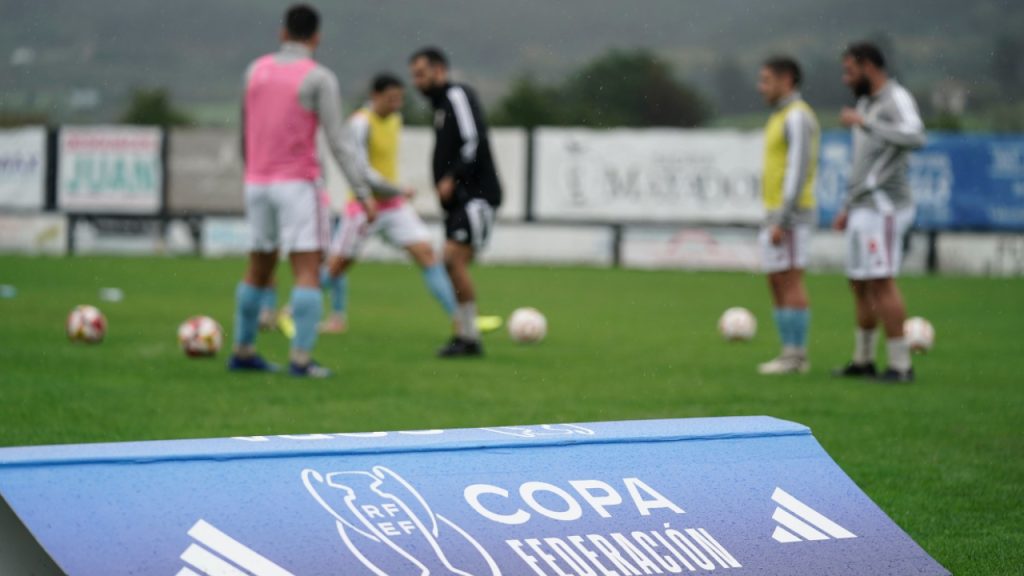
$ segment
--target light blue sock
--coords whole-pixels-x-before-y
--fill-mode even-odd
[[[454,315],[457,307],[454,290],[449,277],[445,269],[439,262],[431,266],[423,269],[423,277],[426,284],[432,295],[441,305],[450,318]]]
[[[330,290],[332,312],[342,314],[347,313],[348,291],[347,272],[335,278],[330,276],[327,265],[321,268],[320,278],[321,288],[325,290]]]
[[[790,309],[791,345],[800,348],[806,348],[809,329],[810,313],[810,309]]]
[[[330,287],[331,277],[329,271],[329,267],[325,264],[320,267],[319,273],[319,277],[321,289],[326,290]]]
[[[789,346],[790,339],[791,337],[789,327],[789,318],[788,309],[779,308],[775,308],[773,314],[778,332],[783,346]]]
[[[258,328],[260,306],[263,290],[241,281],[236,288],[236,305],[234,335],[234,343],[239,346],[250,346],[254,344]]]
[[[274,312],[277,308],[277,296],[276,287],[272,286],[261,290],[261,295],[260,310]]]
[[[322,313],[323,301],[322,293],[319,289],[302,287],[295,287],[292,291],[291,299],[292,315],[295,325],[296,332],[292,344],[293,349],[308,353],[312,351],[317,339],[317,324]]]
[[[331,283],[331,304],[333,312],[343,314],[347,314],[348,290],[348,282],[347,273],[341,275],[336,278],[332,278]]]

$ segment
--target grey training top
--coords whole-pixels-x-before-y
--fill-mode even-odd
[[[802,107],[793,107],[785,116],[784,132],[787,145],[786,167],[783,183],[783,205],[781,209],[769,211],[766,215],[766,226],[780,225],[785,228],[790,228],[796,224],[813,224],[816,219],[816,209],[802,209],[798,204],[810,172],[814,150],[818,145],[820,134],[818,123],[814,116]],[[803,98],[799,92],[795,92],[776,104],[775,109],[780,110]]]
[[[857,103],[857,110],[865,120],[863,126],[853,128],[853,155],[851,172],[849,177],[845,208],[868,207],[883,211],[912,206],[914,202],[909,185],[908,177],[909,155],[912,150],[923,147],[926,141],[924,125],[920,117],[916,103],[910,93],[893,79],[889,79],[875,95],[861,97]]]
[[[370,197],[370,180],[367,176],[368,164],[362,161],[355,147],[355,140],[346,133],[341,106],[340,90],[335,74],[318,63],[304,79],[299,90],[299,98],[301,106],[316,115],[331,154],[335,159],[352,188],[355,195],[362,200]],[[311,52],[303,43],[285,42],[274,56],[280,62],[289,62],[311,57]],[[255,62],[246,69],[243,86],[247,87],[255,64]],[[244,159],[245,117],[243,109],[242,120],[242,150]]]

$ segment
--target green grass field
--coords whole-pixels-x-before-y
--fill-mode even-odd
[[[231,330],[234,284],[243,271],[243,260],[94,258],[40,259],[0,257],[0,282],[17,286],[18,296],[0,303],[0,445],[12,445],[473,426],[528,423],[764,414],[805,423],[848,474],[924,548],[955,574],[1021,574],[1024,566],[1024,349],[1017,331],[1024,316],[1024,280],[908,277],[903,283],[911,313],[931,318],[937,330],[937,349],[917,362],[919,384],[899,388],[837,381],[826,376],[829,368],[846,360],[852,344],[851,306],[842,277],[813,275],[809,281],[813,304],[812,375],[769,379],[756,376],[753,367],[777,351],[764,280],[752,275],[551,268],[480,268],[477,273],[483,313],[506,314],[519,305],[533,305],[547,313],[550,337],[538,346],[516,346],[502,332],[487,337],[487,359],[445,363],[431,356],[447,335],[445,320],[422,287],[418,273],[406,266],[364,265],[352,274],[350,334],[322,338],[317,357],[339,373],[325,382],[225,373],[224,354],[214,360],[187,360],[176,347],[175,327],[190,314],[209,314]],[[63,336],[63,321],[70,307],[82,303],[100,304],[111,323],[107,341],[94,347],[70,344]],[[730,305],[746,305],[762,320],[759,336],[750,344],[726,344],[714,332],[718,314]],[[262,336],[261,348],[272,360],[285,360],[287,343],[279,334]],[[98,290],[108,285],[123,288],[127,297],[118,304],[97,303]]]

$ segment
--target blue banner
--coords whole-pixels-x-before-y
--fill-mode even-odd
[[[985,230],[1024,231],[1024,136],[956,135],[929,133],[927,146],[911,155],[909,180],[917,205],[916,227],[927,230]],[[842,202],[850,169],[851,141],[849,132],[825,132],[822,138],[817,193],[819,204],[819,221],[822,227],[829,226]]]
[[[486,428],[467,430],[259,437],[208,440],[0,449],[0,494],[59,567],[72,576],[122,574],[299,576],[306,575],[577,575],[595,576],[721,572],[766,575],[948,575],[840,470],[803,425],[762,417],[745,417]]]

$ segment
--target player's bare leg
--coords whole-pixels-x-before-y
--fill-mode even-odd
[[[406,247],[406,250],[412,260],[421,268],[428,268],[437,264],[437,259],[433,249],[429,243],[424,242],[410,245]]]
[[[477,308],[475,288],[468,269],[476,255],[473,247],[448,240],[444,252],[445,266],[454,289],[457,306],[455,312],[456,337],[438,353],[441,357],[462,356],[478,356],[482,354],[479,332],[476,325]]]
[[[355,263],[355,259],[345,257],[341,255],[330,256],[320,279],[321,288],[330,290],[331,297],[331,310],[326,320],[319,323],[318,330],[325,334],[340,334],[347,331],[347,273]]]
[[[906,315],[904,302],[900,291],[894,279],[889,278],[878,280],[874,280],[869,283],[869,288],[872,294],[872,299],[878,317],[881,321],[887,338],[902,338]]]
[[[886,336],[886,343],[889,366],[887,371],[881,375],[882,379],[889,381],[908,382],[913,380],[913,374],[911,361],[910,348],[904,337],[904,323],[906,319],[906,313],[903,298],[895,279],[890,278],[869,281],[868,287],[877,315],[881,320]]]
[[[292,292],[291,307],[296,330],[292,343],[290,356],[291,362],[291,371],[293,375],[312,377],[325,377],[329,375],[328,371],[314,362],[311,354],[317,338],[317,325],[322,313],[322,293],[320,287],[320,267],[323,254],[319,251],[291,252],[290,259],[295,281],[295,285]]]
[[[809,301],[803,279],[803,271],[799,269],[791,269],[775,273],[769,274],[768,279],[776,312],[776,320],[783,343],[783,351],[779,357],[758,367],[760,374],[806,373],[810,368],[806,352],[806,337],[809,319],[808,312]]]
[[[236,289],[236,305],[233,354],[229,362],[229,369],[251,371],[275,371],[276,367],[262,359],[256,352],[255,341],[259,326],[260,305],[264,298],[264,290],[270,290],[277,260],[277,252],[250,252],[248,268],[243,280]]]
[[[455,289],[457,301],[460,305],[464,303],[475,302],[476,296],[472,279],[469,273],[469,267],[475,257],[473,247],[448,240],[445,245],[445,265]]]
[[[833,375],[847,377],[874,377],[877,373],[876,362],[878,313],[871,288],[871,281],[861,280],[850,280],[850,286],[854,299],[856,324],[854,353],[851,361],[845,367],[835,370]]]

